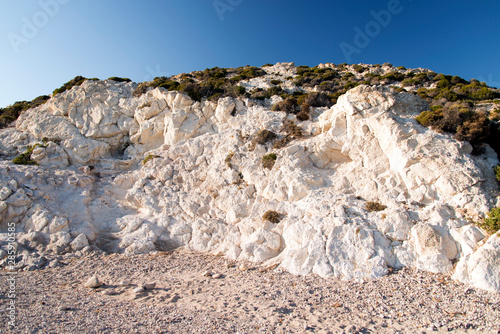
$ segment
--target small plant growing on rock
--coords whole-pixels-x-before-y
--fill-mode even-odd
[[[34,148],[41,145],[36,144],[38,145],[30,146],[29,145],[27,151],[18,156],[11,161],[15,164],[24,165],[39,165],[36,161],[31,159],[31,153],[32,155]]]
[[[274,140],[277,136],[274,132],[264,129],[262,130],[260,130],[257,134],[255,140],[256,143],[262,145],[270,141]]]
[[[500,181],[500,165],[497,165],[494,169],[495,175],[497,180]]]
[[[144,166],[147,162],[148,162],[156,158],[158,158],[161,156],[151,154],[147,156],[146,157],[142,162]]]
[[[482,227],[490,233],[493,234],[500,230],[500,208],[493,208],[488,212],[487,217],[485,220],[484,224],[482,224]]]
[[[244,95],[246,92],[246,88],[242,86],[235,86],[235,90],[237,95]]]
[[[273,149],[280,149],[286,146],[290,141],[291,140],[289,136],[284,136],[284,137],[274,142],[273,147]]]
[[[271,110],[274,111],[280,111],[288,113],[296,113],[298,108],[297,101],[295,98],[291,97],[287,97],[284,101],[278,103],[272,106]]]
[[[306,103],[313,107],[331,107],[333,104],[331,99],[326,95],[322,93],[314,92],[309,94],[308,94],[305,100],[305,104]]]
[[[296,139],[300,138],[303,136],[302,131],[295,123],[288,120],[286,120],[283,125],[282,130],[283,131],[288,135],[286,136],[290,136]]]
[[[297,119],[301,121],[305,121],[309,119],[309,115],[311,108],[310,104],[304,103],[301,105],[301,109],[300,111],[297,115]]]
[[[263,216],[263,219],[268,221],[274,224],[278,224],[279,223],[281,219],[281,215],[277,212],[272,210],[269,210],[265,212]]]
[[[368,211],[371,212],[383,211],[384,210],[388,207],[378,202],[367,201],[366,206],[365,206]]]
[[[110,80],[117,82],[127,82],[127,83],[132,81],[132,80],[128,78],[115,77],[111,77],[107,79]]]
[[[274,153],[270,153],[262,157],[262,163],[264,168],[272,169],[277,159],[277,155]]]
[[[232,169],[233,167],[232,163],[232,159],[234,156],[234,152],[231,151],[226,157],[225,159],[225,163],[228,168]]]
[[[66,83],[62,86],[59,88],[54,90],[53,93],[54,96],[60,93],[67,91],[76,86],[80,86],[83,82],[87,80],[87,78],[80,76],[78,76]]]

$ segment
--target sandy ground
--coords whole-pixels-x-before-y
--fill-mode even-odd
[[[304,277],[291,275],[278,268],[265,268],[248,263],[242,266],[221,257],[178,251],[135,256],[94,254],[83,257],[68,255],[59,257],[62,267],[20,272],[13,275],[4,271],[0,272],[1,304],[0,333],[250,333],[430,333],[435,332],[500,333],[500,295],[471,288],[452,281],[449,277],[405,269],[376,280],[351,281],[347,282],[335,279],[325,279],[312,275]],[[9,326],[9,307],[12,300],[8,294],[11,288],[15,288],[15,327]],[[104,285],[95,289],[87,288],[83,285],[95,273]],[[156,283],[152,290],[137,291],[145,283]],[[13,276],[16,284],[10,285]]]

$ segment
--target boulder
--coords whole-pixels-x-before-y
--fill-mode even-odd
[[[70,244],[71,248],[76,251],[78,251],[89,245],[89,243],[85,234],[79,234]]]
[[[470,284],[477,288],[493,292],[500,292],[500,237],[498,233],[491,236],[485,244],[472,254],[463,257],[458,264],[453,278],[465,283]]]

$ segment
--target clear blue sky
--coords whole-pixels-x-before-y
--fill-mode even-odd
[[[437,72],[462,76],[467,79],[477,78],[495,86],[500,86],[500,26],[499,22],[500,0],[445,0],[441,1],[409,0],[304,1],[294,0],[159,0],[132,1],[100,0],[0,0],[0,106],[5,106],[19,100],[30,100],[39,95],[48,94],[77,75],[105,79],[112,76],[128,77],[137,82],[150,80],[155,76],[170,75],[213,67],[232,67],[289,61],[293,61],[298,65],[315,65],[326,62],[341,63],[391,63],[398,66],[429,68]],[[383,9],[391,16],[382,15],[379,24],[371,12],[381,13]],[[355,29],[367,34],[364,39]]]

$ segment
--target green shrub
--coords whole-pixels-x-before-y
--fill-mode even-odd
[[[38,106],[43,104],[51,98],[48,96],[44,95],[36,98],[31,101],[26,101],[16,102],[12,105],[5,108],[0,108],[0,129],[8,125],[14,121],[18,118],[21,112]]]
[[[308,66],[303,65],[296,67],[296,69],[297,75],[301,76],[306,73],[310,71],[310,67]]]
[[[437,88],[447,88],[451,86],[451,83],[446,79],[442,79],[438,81],[436,85]]]
[[[442,73],[435,75],[433,79],[434,83],[435,82],[443,80],[450,80],[453,78],[450,76],[445,75]]]
[[[269,82],[274,85],[278,85],[282,83],[282,81],[280,80],[274,79]]]
[[[460,98],[460,97],[457,93],[453,91],[448,88],[443,88],[440,93],[434,98],[435,100],[443,98],[450,102],[455,102],[459,100]]]
[[[269,210],[265,212],[262,218],[274,224],[278,224],[279,223],[281,219],[281,215],[277,212],[272,210]]]
[[[264,156],[263,155],[262,161],[263,167],[268,169],[272,169],[277,159],[277,155],[274,153],[270,153]]]
[[[354,78],[355,76],[352,72],[348,72],[346,73],[342,76],[343,81],[344,80],[349,80],[350,78]]]
[[[182,91],[188,95],[192,100],[197,101],[201,101],[203,94],[201,90],[202,88],[201,86],[195,83],[187,83],[182,89]]]
[[[414,78],[410,79],[406,79],[402,81],[402,85],[403,87],[414,86],[418,84],[419,82],[419,80]]]
[[[276,95],[281,95],[279,94],[283,93],[283,89],[279,86],[273,86],[275,87],[270,87],[267,91],[268,96],[270,97]]]
[[[309,119],[310,118],[309,115],[311,108],[312,107],[308,104],[304,102],[305,103],[301,104],[300,111],[297,115],[297,119],[298,119],[301,121],[305,121]]]
[[[67,90],[69,90],[74,87],[76,86],[80,86],[83,82],[87,80],[87,78],[80,76],[76,76],[76,77],[69,81],[59,88],[54,90],[53,92],[53,96],[54,96]]]
[[[257,88],[250,96],[250,98],[260,100],[264,100],[271,97],[270,96],[268,90],[264,90],[261,88]]]
[[[215,68],[208,68],[203,71],[200,71],[194,72],[195,77],[201,80],[206,81],[212,78],[222,78],[226,77],[228,73],[226,69],[217,67],[213,67]]]
[[[406,77],[402,74],[398,72],[393,71],[383,76],[382,75],[382,79],[384,79],[390,81],[398,81],[396,82],[403,81],[405,78]]]
[[[314,107],[330,107],[334,104],[332,104],[332,100],[326,95],[323,93],[313,92],[309,94],[306,97],[304,102],[308,104],[309,106]]]
[[[166,80],[166,81],[158,85],[158,87],[164,88],[170,91],[171,90],[179,90],[181,85],[180,84],[178,81],[168,80]]]
[[[489,121],[485,115],[479,114],[475,114],[460,125],[457,128],[455,137],[459,140],[465,141],[469,141],[472,146],[476,149],[478,149],[482,143],[486,141],[490,133],[490,126]]]
[[[115,77],[111,77],[107,79],[110,80],[117,82],[127,82],[127,83],[132,81],[132,80],[128,78]]]
[[[258,132],[255,138],[255,142],[258,144],[262,145],[270,141],[274,140],[277,136],[274,132],[264,129]]]
[[[235,86],[235,90],[237,95],[244,95],[246,92],[246,88],[242,86]]]
[[[37,144],[33,146],[28,146],[27,151],[14,158],[12,161],[14,164],[25,165],[39,165],[36,161],[31,159],[31,155],[33,152],[34,148],[42,145]]]
[[[437,121],[443,118],[442,112],[442,108],[435,110],[430,110],[424,111],[416,117],[417,122],[424,126],[430,126],[436,124]]]
[[[482,227],[490,233],[493,234],[500,230],[500,208],[494,208],[489,211]]]
[[[230,79],[234,83],[236,83],[242,80],[250,79],[262,76],[266,74],[266,72],[261,69],[257,67],[247,66],[243,67],[237,68],[233,71],[236,73],[236,76]]]
[[[281,130],[285,132],[287,135],[297,139],[301,138],[303,135],[301,129],[293,122],[287,119],[285,121]]]
[[[359,73],[363,73],[366,69],[365,67],[358,64],[354,64],[356,65],[353,65],[355,71]]]
[[[382,211],[386,209],[387,207],[387,206],[380,204],[382,203],[369,201],[366,204],[365,208],[369,211],[372,212]]]
[[[280,149],[284,147],[291,141],[290,136],[287,135],[275,141],[273,145],[273,149]]]
[[[467,81],[462,78],[458,76],[453,76],[451,80],[451,82],[453,85],[460,84],[464,84],[468,83]]]
[[[484,84],[474,80],[471,80],[471,83],[467,85],[462,85],[460,88],[460,92],[464,94],[467,98],[478,101],[489,100],[495,99],[500,97],[500,93],[497,92],[485,86]]]
[[[287,97],[285,100],[278,103],[272,106],[271,110],[274,111],[280,111],[288,113],[296,113],[298,108],[297,100],[295,98],[291,97]]]
[[[356,82],[350,82],[348,83],[344,86],[344,90],[346,90],[346,91],[353,88],[357,87],[360,84]]]

